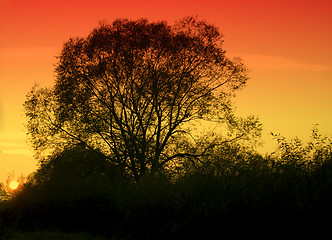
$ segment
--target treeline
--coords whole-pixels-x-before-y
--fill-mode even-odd
[[[318,134],[314,129],[312,141],[305,145],[298,139],[289,141],[276,135],[279,145],[277,152],[267,156],[262,156],[252,151],[247,151],[238,144],[225,144],[215,156],[209,156],[198,164],[182,166],[181,171],[165,171],[157,175],[144,176],[138,183],[127,179],[126,173],[93,151],[78,146],[53,156],[42,164],[38,171],[32,175],[22,189],[9,200],[1,204],[0,223],[2,236],[7,237],[14,232],[54,231],[69,232],[83,232],[111,239],[187,239],[192,237],[208,239],[222,238],[235,239],[250,237],[257,239],[290,238],[312,235],[316,237],[327,233],[330,226],[329,216],[332,212],[332,147],[331,140]]]

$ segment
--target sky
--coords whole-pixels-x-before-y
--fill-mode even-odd
[[[246,87],[238,93],[234,101],[237,115],[244,116],[252,114],[260,117],[263,127],[263,139],[266,145],[259,151],[272,152],[275,146],[270,133],[278,133],[289,138],[298,137],[307,139],[314,124],[319,124],[319,128],[322,133],[332,136],[332,1],[328,0],[176,0],[143,0],[139,1],[85,0],[0,0],[0,181],[4,181],[8,174],[27,175],[36,169],[38,163],[33,157],[33,152],[26,136],[24,111],[22,105],[29,90],[36,82],[43,86],[52,86],[54,79],[54,65],[64,42],[71,37],[85,37],[101,21],[112,21],[118,18],[126,18],[133,19],[146,18],[152,21],[165,20],[171,24],[175,21],[186,16],[198,15],[198,17],[216,25],[224,35],[224,48],[228,57],[241,57],[250,71],[250,79]]]

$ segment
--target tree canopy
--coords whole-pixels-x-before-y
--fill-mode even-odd
[[[198,120],[219,121],[226,119],[231,107],[230,99],[236,90],[242,88],[248,80],[247,70],[240,60],[227,58],[222,45],[222,35],[217,27],[193,17],[186,17],[172,25],[162,22],[150,22],[145,19],[135,20],[119,19],[111,23],[102,23],[85,38],[74,38],[64,43],[55,70],[56,75],[54,88],[42,88],[34,87],[30,92],[24,105],[28,121],[27,128],[34,148],[39,156],[46,152],[52,152],[70,145],[82,144],[91,150],[96,149],[112,162],[122,166],[136,180],[148,173],[157,173],[170,162],[183,158],[197,158],[205,153],[208,147],[193,151],[187,143],[190,138],[188,123]]]

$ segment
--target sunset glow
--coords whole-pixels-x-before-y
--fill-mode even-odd
[[[126,0],[120,1],[92,0],[55,1],[35,0],[0,0],[0,178],[3,182],[8,173],[14,170],[19,174],[27,175],[36,169],[37,163],[27,139],[24,126],[26,122],[22,105],[29,90],[36,82],[43,86],[52,86],[54,79],[54,65],[63,43],[71,37],[87,36],[92,29],[97,26],[99,21],[104,20],[111,22],[117,18],[128,18],[133,19],[146,18],[151,21],[166,20],[171,24],[184,16],[195,15],[219,27],[224,36],[224,47],[229,57],[241,57],[246,65],[251,70],[249,83],[234,99],[237,114],[244,116],[251,114],[259,116],[264,127],[263,138],[266,144],[260,152],[272,152],[275,146],[269,132],[281,133],[287,137],[298,137],[306,139],[309,135],[313,124],[319,124],[320,132],[332,136],[332,57],[332,0],[280,0],[264,1],[260,0],[220,1],[213,0],[199,1],[194,0],[174,1],[154,1],[148,0],[140,1]],[[20,185],[17,181],[11,181],[10,188],[14,190]]]
[[[12,190],[16,190],[19,186],[19,182],[15,180],[14,180],[10,182],[9,185],[10,189]]]

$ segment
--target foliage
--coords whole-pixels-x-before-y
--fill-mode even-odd
[[[303,166],[301,162],[291,160],[288,154],[279,158],[270,156],[262,156],[235,143],[228,142],[215,149],[215,155],[203,161],[201,167],[192,168],[179,176],[175,180],[167,175],[145,176],[138,182],[127,181],[123,178],[114,178],[106,177],[104,167],[89,171],[86,177],[81,178],[91,166],[83,166],[91,156],[98,157],[95,152],[80,146],[65,151],[56,155],[41,166],[48,167],[46,178],[40,178],[44,170],[39,169],[22,190],[6,203],[0,213],[0,225],[5,229],[12,228],[18,231],[36,231],[85,232],[107,238],[111,237],[122,239],[178,239],[197,237],[208,239],[221,238],[241,239],[248,237],[276,239],[282,237],[294,238],[312,235],[317,238],[326,234],[329,228],[329,222],[324,219],[332,213],[332,154],[323,155],[320,148],[304,156],[303,162],[307,162],[306,157],[316,156],[316,164]],[[329,141],[315,130],[316,136],[327,140],[316,144],[327,147]],[[102,167],[110,162],[99,159]],[[291,154],[293,150],[291,143],[287,153]]]
[[[278,159],[278,163],[285,164],[295,165],[303,168],[310,169],[314,168],[315,166],[319,166],[327,160],[331,156],[332,150],[332,139],[319,133],[318,125],[314,125],[309,141],[305,144],[297,137],[289,141],[284,137],[277,134],[272,134],[278,142],[278,147],[276,151],[270,155],[272,156],[270,157]]]
[[[41,163],[40,167],[35,173],[31,175],[25,187],[28,189],[36,189],[42,198],[41,200],[50,199],[55,202],[68,200],[71,201],[103,192],[106,188],[110,188],[120,179],[124,180],[126,177],[121,169],[108,160],[102,154],[79,145],[72,148],[65,149],[63,152],[57,153],[48,157],[48,159]]]
[[[6,199],[7,192],[6,194],[6,190],[3,184],[4,183],[0,183],[0,201],[2,201],[5,197]]]
[[[244,86],[248,78],[246,69],[239,59],[228,60],[222,47],[222,36],[217,27],[192,17],[188,17],[176,22],[172,27],[165,22],[150,23],[144,19],[134,21],[123,19],[115,21],[111,24],[103,23],[86,38],[71,39],[64,44],[56,69],[56,79],[54,88],[48,89],[33,88],[26,98],[25,109],[28,120],[27,128],[34,148],[38,155],[46,151],[56,151],[68,145],[82,143],[92,149],[97,149],[110,160],[122,166],[131,173],[136,181],[148,173],[159,173],[167,163],[184,157],[194,159],[203,152],[193,153],[180,144],[191,136],[186,129],[188,123],[201,119],[219,121],[228,121],[226,114],[231,111],[230,98],[236,90]]]
[[[219,174],[223,174],[232,169],[237,163],[236,159],[240,159],[241,155],[256,154],[255,150],[257,146],[261,144],[260,141],[262,126],[257,117],[249,116],[246,118],[235,117],[232,113],[227,116],[228,119],[226,129],[220,129],[225,126],[218,122],[212,130],[202,131],[198,135],[191,134],[192,139],[183,139],[180,143],[182,147],[192,153],[189,157],[185,156],[180,160],[168,162],[165,167],[163,173],[168,175],[173,179],[189,172],[198,170],[207,172],[212,171],[211,173],[216,172]],[[228,135],[224,135],[225,131]],[[194,160],[192,156],[196,156]],[[203,124],[207,124],[205,121]]]

